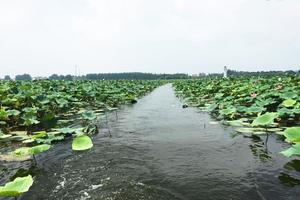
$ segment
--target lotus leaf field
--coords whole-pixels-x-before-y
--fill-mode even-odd
[[[55,143],[65,140],[72,140],[70,147],[74,151],[86,151],[93,148],[92,134],[98,133],[100,121],[107,121],[107,112],[116,112],[121,105],[137,103],[138,98],[152,91],[156,88],[166,83],[166,81],[104,81],[91,81],[87,80],[67,81],[56,81],[43,80],[39,81],[0,81],[0,143],[10,147],[1,152],[0,160],[13,161],[34,160],[33,165],[37,165],[36,155],[55,148]],[[280,138],[282,142],[288,143],[289,148],[279,151],[282,157],[300,156],[300,76],[287,75],[282,77],[231,77],[226,79],[218,77],[208,77],[190,80],[171,80],[176,95],[185,102],[184,108],[188,106],[197,107],[201,110],[209,113],[218,120],[222,121],[224,125],[234,127],[236,133],[252,137],[275,135]],[[0,187],[0,196],[16,197],[29,190],[34,180],[28,173],[28,176],[18,177]]]
[[[292,145],[290,149],[284,150],[281,153],[285,156],[289,157],[293,155],[300,155],[300,76],[286,76],[284,77],[232,77],[228,79],[218,78],[207,78],[198,80],[180,81],[175,82],[174,86],[177,96],[181,97],[188,105],[198,107],[202,110],[210,113],[217,118],[224,121],[224,123],[233,126],[237,126],[236,132],[244,134],[261,135],[277,134],[282,135],[284,140]]]
[[[87,150],[93,147],[92,140],[89,135],[97,132],[98,128],[96,122],[104,117],[107,112],[116,111],[119,105],[136,103],[138,98],[150,92],[163,83],[159,81],[61,81],[0,81],[0,143],[10,144],[16,149],[11,149],[11,152],[2,153],[1,158],[12,161],[20,161],[30,159],[31,155],[36,165],[36,160],[35,155],[51,149],[53,143],[73,137],[72,148],[75,151]],[[31,175],[29,178],[18,178],[13,182],[6,185],[0,188],[0,196],[17,196],[28,190],[32,183]]]

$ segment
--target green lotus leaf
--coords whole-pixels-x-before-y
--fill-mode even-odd
[[[6,184],[5,185],[5,186],[0,187],[0,196],[5,197],[16,197],[29,190],[33,183],[33,180],[31,175],[29,175],[25,177],[19,177],[17,178],[13,181]]]
[[[61,133],[66,134],[70,133],[69,134],[76,132],[75,131],[77,130],[74,128],[65,127],[65,128],[56,129],[52,129],[54,130]]]
[[[297,143],[291,147],[290,148],[280,152],[282,154],[287,157],[292,157],[290,156],[296,155],[300,156],[300,143]]]
[[[47,136],[47,132],[45,131],[38,131],[40,132],[35,132],[35,135],[32,135],[31,138],[33,139],[42,138],[46,136]]]
[[[64,139],[64,136],[60,135],[57,135],[61,133],[57,132],[48,132],[47,135],[49,137],[45,138],[40,138],[36,139],[36,142],[39,143],[50,144],[54,141],[59,141]]]
[[[232,107],[233,108],[222,109],[220,112],[220,114],[225,115],[231,115],[235,113],[236,113],[236,108]]]
[[[93,145],[92,141],[90,137],[85,135],[81,135],[83,136],[79,136],[73,139],[72,145],[72,149],[76,151],[80,151],[89,149],[93,147]]]
[[[91,120],[89,121],[96,119],[97,118],[96,114],[92,111],[86,111],[81,114],[83,119],[87,120]]]
[[[296,101],[292,99],[286,99],[288,100],[284,100],[282,103],[283,106],[288,107],[293,107],[293,105],[295,105],[297,101]]]
[[[207,106],[206,109],[207,112],[211,112],[215,110],[218,106],[217,104],[211,104]]]
[[[274,121],[278,115],[277,113],[265,113],[265,114],[258,116],[252,123],[253,126],[267,126],[273,123],[274,123]]]
[[[296,143],[296,142],[300,142],[300,127],[291,127],[293,128],[288,128],[284,131],[284,135],[287,139],[288,141]]]
[[[7,111],[4,110],[6,109],[1,108],[0,111],[0,120],[3,120],[4,121],[8,119],[8,115]]]
[[[281,95],[282,98],[285,99],[292,99],[297,97],[298,96],[297,93],[293,92],[289,92],[291,91],[287,92],[286,92]]]
[[[48,150],[51,148],[51,145],[43,144],[44,145],[40,145],[32,147],[31,146],[31,150],[32,154],[38,154]]]
[[[52,146],[47,144],[43,144],[41,145],[40,145],[32,147],[22,147],[18,149],[17,148],[14,152],[15,155],[22,156],[33,155],[41,153],[50,149],[51,147]]]
[[[246,113],[260,113],[264,111],[265,109],[265,108],[257,106],[252,106],[246,109],[245,110]]]
[[[295,112],[291,109],[289,109],[285,107],[278,109],[277,112],[279,116],[283,117],[287,115],[288,116],[295,114],[293,113]]]
[[[38,109],[39,108],[33,107],[26,107],[21,110],[26,113],[28,115],[33,115],[37,113]]]
[[[7,114],[10,116],[18,116],[21,112],[17,110],[13,109],[14,110],[7,110]]]

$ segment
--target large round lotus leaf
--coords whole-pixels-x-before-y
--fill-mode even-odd
[[[12,110],[7,110],[8,115],[17,116],[22,112],[19,111],[14,109]]]
[[[288,141],[296,143],[296,142],[300,142],[300,127],[291,127],[293,128],[288,128],[284,131],[284,135],[287,139]]]
[[[295,103],[296,105],[296,101],[292,99],[288,99],[282,102],[282,104],[283,106],[288,107],[292,107]]]
[[[82,118],[86,120],[93,120],[97,118],[97,117],[93,111],[87,111],[82,113]]]
[[[19,177],[17,178],[13,181],[6,184],[5,186],[1,187],[0,188],[0,196],[5,197],[15,197],[20,195],[25,192],[27,192],[32,185],[33,184],[33,180],[31,175],[29,175],[25,177]]]
[[[289,157],[293,155],[300,155],[300,143],[298,143],[294,145],[288,149],[281,152],[280,153],[287,157]]]
[[[90,137],[85,135],[81,135],[83,136],[79,136],[73,139],[72,145],[72,149],[76,151],[86,150],[92,148],[93,146],[93,145],[92,141]]]
[[[36,135],[32,135],[31,138],[33,139],[42,138],[46,136],[47,136],[47,132],[45,131],[41,131],[33,133]]]
[[[39,145],[37,146],[31,147],[31,150],[32,154],[38,154],[48,150],[51,148],[51,145],[45,144],[41,144],[43,145]]]
[[[282,96],[281,94],[282,98],[286,99],[290,99],[295,98],[298,96],[297,93],[293,92],[286,92],[282,94]]]
[[[265,114],[258,116],[252,123],[253,126],[266,126],[271,124],[274,123],[274,119],[277,117],[277,113],[265,113]]]
[[[257,106],[252,106],[246,109],[245,110],[246,113],[260,113],[264,111],[265,109],[265,108]]]
[[[22,156],[32,155],[41,153],[50,149],[51,145],[43,144],[41,145],[40,145],[32,147],[22,147],[18,149],[17,148],[14,152],[15,155]]]
[[[223,115],[230,115],[236,113],[236,108],[226,108],[228,109],[224,109],[219,112]]]

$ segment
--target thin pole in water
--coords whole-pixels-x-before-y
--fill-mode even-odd
[[[115,113],[116,115],[116,119],[118,119],[118,114],[116,109]]]
[[[38,165],[37,164],[37,161],[35,155],[33,153],[34,166]]]

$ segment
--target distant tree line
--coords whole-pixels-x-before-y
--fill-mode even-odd
[[[294,70],[280,71],[258,71],[254,72],[246,71],[240,71],[232,70],[228,69],[228,73],[227,71],[228,76],[272,76],[289,75],[300,75],[300,70],[292,71]],[[223,75],[223,73],[210,73],[212,74],[207,74],[207,76],[212,77],[222,77]]]
[[[175,74],[158,74],[146,73],[134,72],[132,73],[107,73],[91,74],[87,74],[85,77],[86,79],[91,80],[97,80],[101,79],[110,80],[117,80],[121,79],[126,80],[148,80],[167,79],[188,79],[190,75],[186,74],[179,74],[181,73]]]
[[[191,77],[187,74],[180,73],[174,74],[157,74],[149,73],[133,72],[129,72],[127,73],[97,73],[89,74],[81,76],[65,75],[52,74],[51,76],[47,77],[38,77],[32,78],[31,75],[27,74],[20,75],[16,75],[15,79],[16,81],[23,80],[43,79],[56,80],[151,80],[172,79],[187,79]],[[12,80],[12,78],[8,75],[4,76],[4,80]]]
[[[76,79],[85,80],[150,80],[171,79],[188,79],[190,75],[186,74],[180,74],[182,73],[174,74],[156,74],[148,73],[134,72],[132,72],[127,73],[98,73],[88,74],[84,76],[79,76],[75,77],[70,75],[63,76],[65,75],[60,75],[54,74],[50,76],[49,77],[50,80],[72,80]]]
[[[65,75],[61,75],[53,74],[48,77],[38,77],[33,78],[28,74],[16,75],[14,80],[29,80],[38,79],[61,80],[155,80],[184,79],[206,77],[204,76],[213,77],[222,77],[224,73],[215,73],[207,74],[201,73],[196,76],[191,76],[187,74],[182,73],[172,74],[156,74],[150,73],[132,72],[124,73],[94,73],[88,74],[81,76]],[[228,69],[228,76],[268,76],[291,75],[300,75],[300,70],[296,71],[291,70],[285,71],[258,71],[254,72],[246,71],[238,71]],[[8,75],[4,76],[4,80],[12,80],[12,78]]]
[[[296,71],[291,70],[283,71],[258,71],[254,72],[244,71],[228,70],[228,75],[235,76],[237,75],[242,76],[264,76],[268,75],[270,76],[287,75],[293,75],[300,74],[300,70]]]

